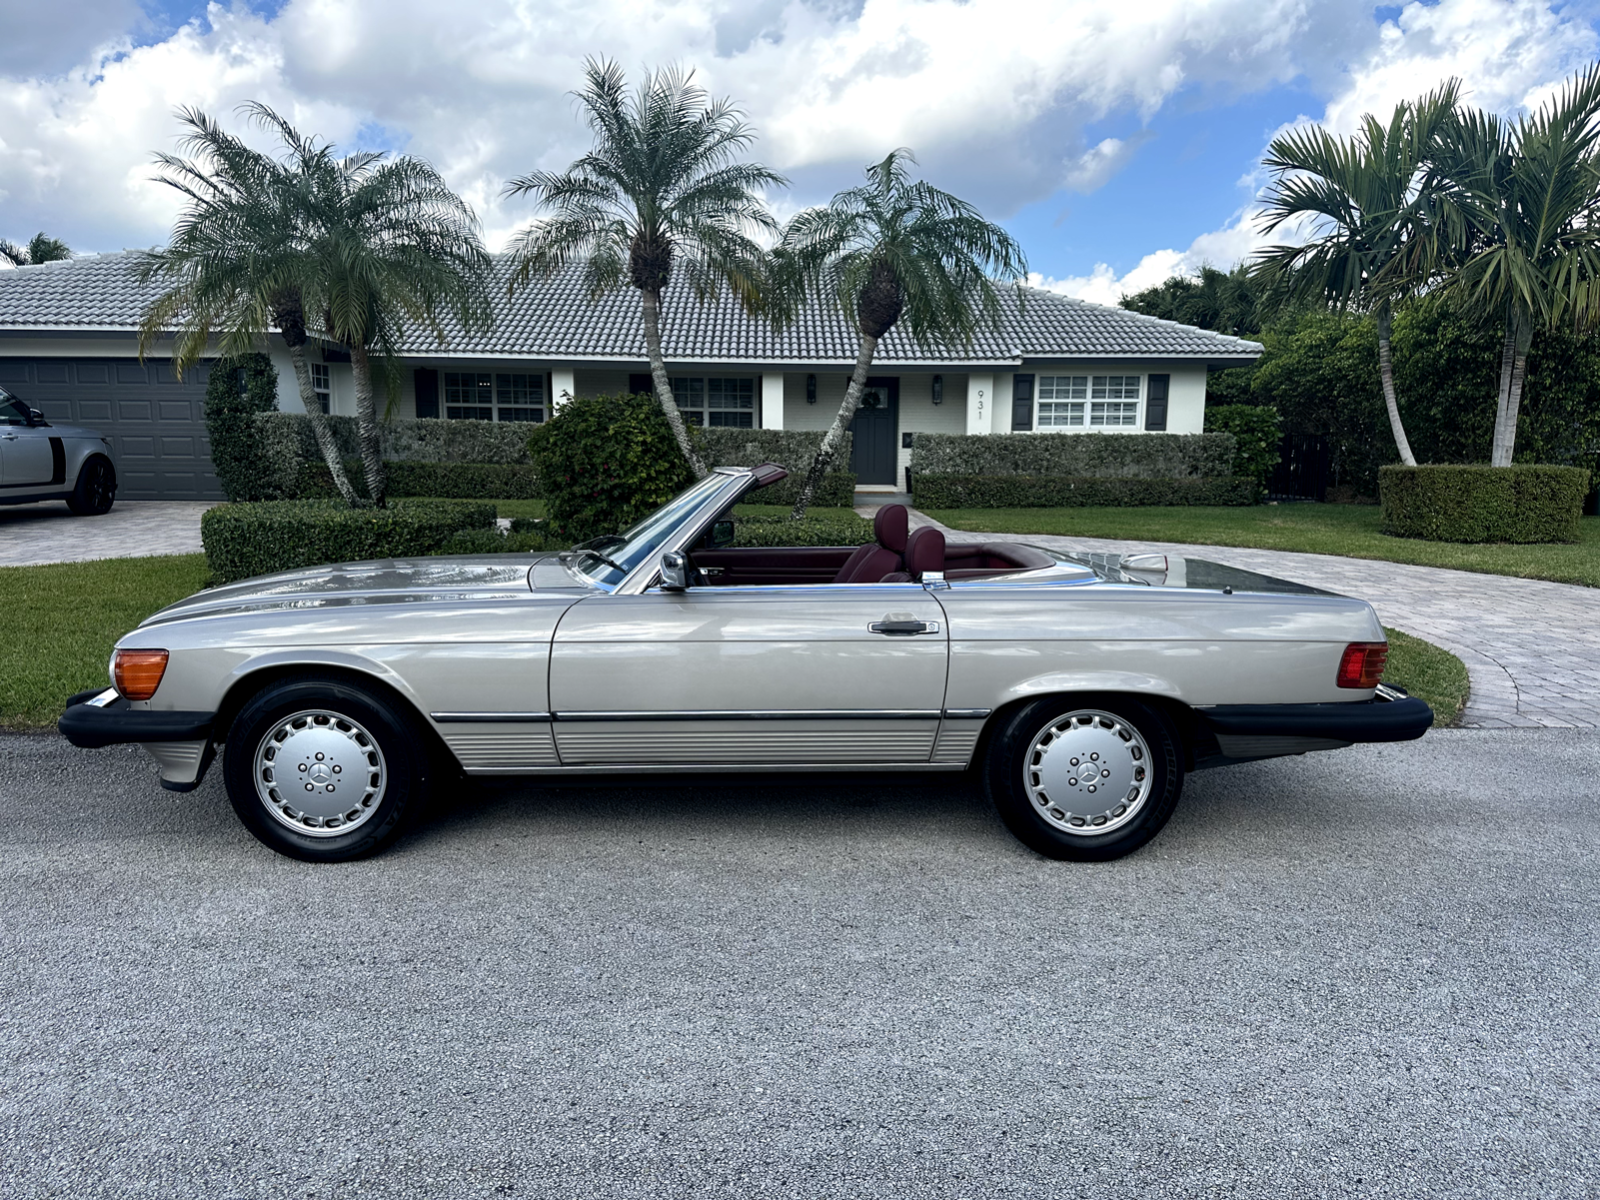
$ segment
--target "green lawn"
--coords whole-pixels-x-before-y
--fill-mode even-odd
[[[1385,682],[1405,688],[1410,694],[1424,700],[1434,711],[1436,728],[1455,724],[1468,698],[1469,685],[1467,668],[1460,659],[1435,645],[1397,630],[1385,628],[1389,643],[1389,656],[1384,677]]]
[[[1464,545],[1387,537],[1379,532],[1379,507],[1307,503],[1231,508],[1191,507],[1094,507],[1047,509],[986,509],[930,510],[927,515],[956,530],[1021,534],[1045,534],[1143,541],[1159,541],[1309,552],[1533,578],[1600,587],[1600,517],[1582,518],[1580,543],[1561,545]]]
[[[77,691],[108,684],[107,666],[114,641],[151,613],[204,587],[209,576],[203,555],[178,556],[120,559],[41,566],[0,568],[0,610],[5,613],[6,637],[0,640],[0,728],[33,728],[54,725],[66,698]]]

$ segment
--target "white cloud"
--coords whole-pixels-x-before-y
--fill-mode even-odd
[[[1363,112],[1389,113],[1402,100],[1413,98],[1456,76],[1464,82],[1467,103],[1509,114],[1539,104],[1571,73],[1600,54],[1600,39],[1586,14],[1569,5],[1557,12],[1540,0],[1441,0],[1437,4],[1411,3],[1382,27],[1373,47],[1350,66],[1341,88],[1331,97],[1318,123],[1343,136],[1355,130]],[[1227,227],[1198,236],[1186,250],[1162,249],[1145,254],[1133,268],[1120,276],[1109,264],[1098,263],[1089,274],[1058,279],[1035,277],[1036,284],[1097,303],[1115,304],[1121,297],[1155,285],[1174,274],[1195,274],[1203,264],[1228,269],[1268,242],[1295,242],[1301,234],[1287,226],[1268,238],[1259,234],[1258,208],[1249,204]],[[1254,190],[1266,181],[1259,172],[1241,181]]]

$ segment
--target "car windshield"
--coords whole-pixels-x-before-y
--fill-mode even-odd
[[[595,538],[574,548],[571,566],[589,579],[613,588],[642,563],[659,552],[687,522],[693,520],[712,497],[735,482],[738,477],[713,472],[684,491],[664,506],[621,534]]]

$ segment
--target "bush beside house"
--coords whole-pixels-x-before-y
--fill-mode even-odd
[[[1382,531],[1393,536],[1463,543],[1527,543],[1578,542],[1579,521],[1591,474],[1587,470],[1573,467],[1522,465],[1500,468],[1478,465],[1428,465],[1411,468],[1396,465],[1383,467],[1379,473],[1382,509]]]
[[[263,459],[256,424],[261,415],[275,412],[277,405],[277,373],[267,355],[252,353],[219,359],[211,367],[207,381],[204,414],[213,467],[225,494],[235,502],[279,498]]]
[[[1279,418],[1275,409],[1241,404],[1210,407],[1205,412],[1206,431],[1231,434],[1236,441],[1230,472],[1233,476],[1252,480],[1261,491],[1265,492],[1272,474],[1280,462],[1282,445]]]
[[[1006,436],[916,434],[911,465],[914,502],[924,508],[1071,507],[1091,505],[1243,505],[1256,501],[1257,482],[1234,474],[1238,442],[1230,432],[1195,434],[1013,434]]]

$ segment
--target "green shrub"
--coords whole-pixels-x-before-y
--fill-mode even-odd
[[[1466,465],[1427,465],[1418,467],[1386,466],[1379,471],[1383,532],[1393,536],[1462,543],[1538,543],[1579,541],[1579,517],[1589,484],[1589,472],[1581,468],[1523,465],[1500,468]]]
[[[692,470],[680,452],[664,414],[652,396],[588,396],[567,401],[550,420],[533,428],[527,446],[547,503],[547,519],[552,535],[574,543],[627,528],[665,503],[695,480]]]
[[[472,499],[536,499],[541,495],[535,470],[528,464],[496,463],[450,463],[401,461],[386,464],[388,483],[387,494],[392,497],[430,497]],[[338,494],[326,465],[318,461],[301,465],[296,493],[300,498],[336,498]],[[358,494],[365,495],[365,482],[358,459],[350,459],[345,464],[351,482]]]
[[[1255,504],[1257,491],[1254,479],[1235,477],[1155,479],[1004,475],[977,476],[951,475],[913,475],[914,504],[921,509],[1072,507],[1099,506],[1239,506]]]
[[[554,544],[541,532],[519,531],[515,529],[505,531],[492,527],[476,529],[462,530],[450,535],[435,553],[441,555],[469,555],[499,553],[531,554],[566,549],[566,544]]]
[[[234,501],[271,499],[284,495],[267,463],[255,433],[257,416],[277,410],[277,373],[265,354],[250,353],[220,359],[212,365],[207,382],[204,411],[213,467],[226,497]]]
[[[860,546],[874,539],[872,521],[854,516],[827,514],[807,517],[798,523],[785,517],[735,517],[735,547],[823,546]]]
[[[496,515],[494,505],[467,501],[396,500],[383,509],[351,509],[339,501],[299,500],[232,504],[213,507],[202,516],[202,543],[214,581],[220,583],[312,565],[433,554],[457,531],[494,527]]]
[[[1238,404],[1208,407],[1205,412],[1205,424],[1208,431],[1232,434],[1235,440],[1235,449],[1230,471],[1233,476],[1250,478],[1264,491],[1281,457],[1281,435],[1277,411],[1269,407]]]
[[[1234,438],[1228,433],[1179,434],[1056,434],[963,435],[916,433],[910,463],[914,477],[926,474],[970,476],[1062,476],[1078,478],[1128,478],[1159,479],[1228,476],[1235,453]]]
[[[703,458],[709,466],[755,466],[768,461],[783,466],[789,471],[789,478],[762,490],[752,498],[764,504],[791,505],[798,499],[800,487],[824,436],[823,432],[761,429],[708,428],[695,431]],[[853,502],[856,478],[852,471],[831,471],[823,477],[812,503],[819,507],[849,507]],[[849,463],[851,451],[851,434],[847,431],[835,462]]]

